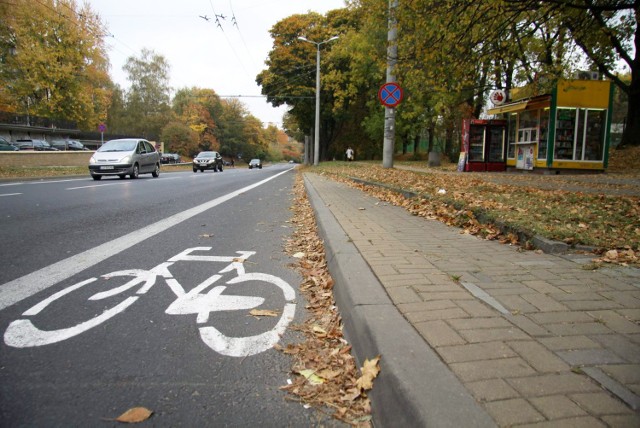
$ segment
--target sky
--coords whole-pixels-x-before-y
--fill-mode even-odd
[[[211,88],[220,96],[243,96],[238,98],[247,108],[250,113],[262,121],[265,127],[272,124],[282,128],[282,117],[287,107],[273,108],[261,95],[261,89],[255,82],[256,76],[266,67],[265,61],[274,44],[268,32],[277,21],[295,14],[303,14],[311,11],[323,14],[330,10],[346,7],[344,0],[85,0],[92,10],[100,16],[109,33],[105,38],[111,66],[110,73],[112,80],[124,88],[130,87],[126,74],[122,68],[130,56],[139,57],[143,48],[147,48],[164,57],[170,65],[170,85],[175,90],[187,87]]]

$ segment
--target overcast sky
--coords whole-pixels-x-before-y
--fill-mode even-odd
[[[302,14],[312,11],[324,14],[330,10],[344,7],[344,0],[85,0],[106,24],[111,36],[105,37],[109,52],[112,80],[126,89],[129,85],[122,68],[129,56],[139,56],[142,49],[147,48],[165,57],[170,65],[171,85],[175,90],[187,87],[211,88],[220,96],[243,95],[239,99],[249,111],[266,125],[272,122],[281,128],[284,107],[275,109],[262,97],[250,97],[260,95],[260,88],[255,82],[256,75],[265,68],[265,61],[273,43],[269,33],[270,28],[278,21],[293,14]],[[220,26],[215,22],[217,14]]]

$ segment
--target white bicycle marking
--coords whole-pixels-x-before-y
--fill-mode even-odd
[[[237,251],[238,256],[213,256],[193,253],[210,251],[212,247],[196,247],[187,249],[150,270],[129,269],[110,273],[100,277],[104,284],[117,277],[133,277],[127,283],[108,290],[98,292],[87,298],[91,301],[101,300],[114,297],[130,290],[136,294],[127,298],[123,301],[93,318],[71,327],[54,330],[40,330],[29,318],[23,318],[13,321],[5,331],[4,340],[7,345],[18,348],[34,347],[56,343],[68,339],[85,332],[124,311],[142,295],[149,291],[158,278],[162,278],[177,298],[166,308],[165,313],[171,315],[195,315],[201,338],[210,348],[226,356],[241,357],[253,355],[263,352],[272,347],[278,342],[295,315],[295,290],[285,281],[278,277],[262,273],[245,273],[244,261],[256,252],[250,251]],[[286,302],[280,317],[275,326],[265,332],[254,336],[238,337],[226,336],[213,326],[201,326],[208,323],[211,312],[247,310],[261,306],[265,301],[263,297],[241,295],[223,294],[229,287],[249,281],[262,283],[279,288]],[[177,262],[192,262],[229,263],[224,267],[187,292],[168,269]],[[99,279],[94,277],[70,286],[52,295],[23,313],[22,317],[30,317],[38,315],[52,303],[72,292],[90,284],[95,284]],[[226,286],[214,284],[222,278],[224,273],[233,272],[237,273],[235,277],[226,282]],[[132,290],[139,286],[136,292]]]

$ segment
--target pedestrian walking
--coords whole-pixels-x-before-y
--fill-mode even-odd
[[[351,147],[347,147],[349,148],[346,151],[347,162],[348,160],[349,162],[354,160],[354,152]]]

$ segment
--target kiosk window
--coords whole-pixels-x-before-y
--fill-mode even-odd
[[[584,141],[584,160],[597,161],[602,161],[604,153],[604,142],[606,122],[606,110],[586,110]]]
[[[574,109],[564,108],[558,110],[557,116],[556,135],[554,154],[554,159],[585,161],[602,161],[604,154],[604,144],[606,120],[606,110],[584,109]]]
[[[556,133],[556,138],[554,150],[554,159],[558,159],[569,160],[573,159],[574,147],[576,128],[576,116],[577,110],[574,108],[558,108],[557,112]]]

